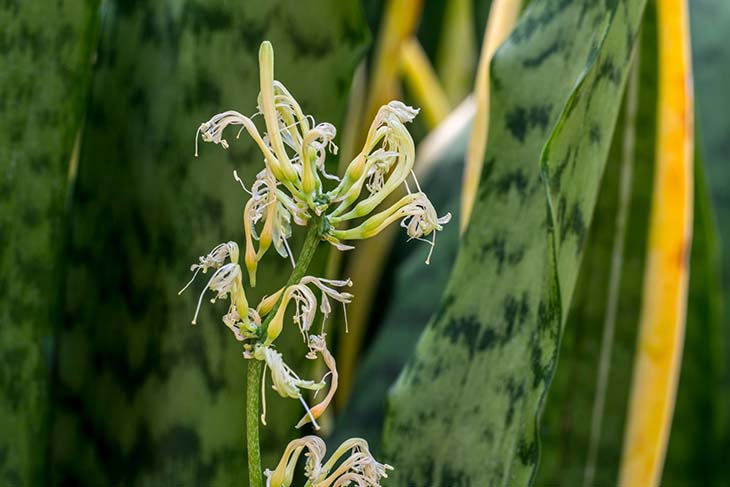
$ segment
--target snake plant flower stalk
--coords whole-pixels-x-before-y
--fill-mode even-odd
[[[249,197],[243,208],[244,253],[242,265],[237,242],[221,243],[190,268],[194,276],[181,292],[191,285],[199,273],[213,272],[199,298],[192,323],[196,324],[204,295],[211,290],[215,294],[212,300],[231,299],[222,321],[242,346],[243,358],[249,361],[247,412],[248,440],[251,485],[261,486],[258,434],[259,421],[266,425],[267,372],[271,374],[270,387],[282,397],[300,401],[305,411],[296,428],[309,424],[318,429],[317,419],[326,411],[338,388],[337,364],[327,345],[326,323],[336,302],[345,308],[354,296],[345,290],[353,283],[348,279],[328,279],[306,275],[318,244],[323,240],[340,250],[351,250],[353,242],[375,236],[394,223],[404,228],[408,238],[426,242],[430,247],[426,263],[431,259],[437,233],[450,221],[450,213],[440,217],[426,194],[422,191],[414,173],[415,145],[407,127],[420,111],[399,101],[391,101],[380,108],[370,125],[365,142],[340,177],[327,172],[328,158],[337,154],[335,126],[306,114],[286,86],[274,78],[274,53],[270,42],[263,42],[259,51],[259,91],[254,115],[248,116],[232,109],[218,113],[197,128],[194,153],[198,156],[198,139],[229,148],[225,133],[228,126],[238,127],[237,139],[245,130],[261,152],[263,164],[248,188],[235,170],[234,176]],[[325,463],[325,443],[313,435],[291,442],[275,470],[266,472],[268,487],[291,486],[297,461],[305,450],[307,487],[377,487],[392,467],[375,461],[365,441],[357,438],[345,441]],[[244,274],[250,286],[255,288],[262,261],[272,247],[279,256],[291,261],[293,271],[286,284],[253,306],[249,306],[244,287]],[[319,380],[303,378],[285,362],[277,342],[282,333],[295,326],[301,335],[307,360],[322,360],[327,370]],[[308,234],[298,255],[289,245],[297,227],[305,227]],[[323,397],[311,408],[305,396],[321,393]],[[264,409],[259,416],[258,380]]]

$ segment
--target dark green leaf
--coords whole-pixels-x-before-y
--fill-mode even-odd
[[[257,52],[262,39],[272,40],[276,58],[276,78],[285,83],[306,111],[320,121],[341,122],[353,69],[366,44],[366,33],[358,5],[354,1],[322,0],[315,2],[267,1],[189,2],[105,2],[100,48],[80,164],[72,228],[67,315],[60,353],[59,412],[55,426],[57,479],[73,485],[233,485],[245,483],[244,399],[245,365],[239,345],[220,321],[225,305],[204,303],[197,327],[190,326],[202,281],[181,296],[176,294],[189,277],[189,266],[221,241],[243,241],[242,211],[246,196],[231,175],[235,168],[248,183],[264,164],[254,142],[229,132],[230,151],[211,144],[201,144],[199,160],[193,157],[196,128],[214,114],[232,108],[249,115],[255,112],[258,89]],[[301,404],[269,394],[268,426],[262,430],[264,467],[274,466],[288,440],[299,433],[293,427],[301,413]],[[260,284],[249,296],[252,301],[282,284],[290,272],[289,262],[270,254],[259,268]],[[284,346],[285,359],[295,365],[294,355]],[[290,344],[301,343],[298,334],[289,334]]]
[[[45,481],[50,404],[49,395],[54,348],[54,335],[59,324],[60,288],[64,264],[62,260],[65,212],[72,149],[83,119],[96,29],[97,1],[71,0],[62,2],[13,0],[0,3],[0,173],[0,359],[0,486],[43,485]]]
[[[690,5],[696,115],[698,131],[697,145],[701,152],[707,176],[707,183],[716,217],[718,244],[718,267],[721,273],[722,299],[719,336],[715,337],[720,347],[719,379],[716,384],[714,412],[717,416],[714,424],[721,443],[717,452],[730,452],[730,191],[730,166],[727,161],[730,150],[730,119],[727,112],[727,81],[730,77],[730,45],[727,41],[727,27],[730,23],[730,3],[710,0],[693,0]],[[730,484],[730,466],[723,460],[720,465],[721,471],[720,484]]]
[[[699,128],[697,144],[701,149],[708,179],[708,186],[717,218],[718,234],[721,244],[721,276],[722,280],[725,323],[729,323],[728,314],[730,303],[730,250],[730,222],[730,168],[728,156],[730,152],[730,118],[726,109],[728,96],[727,80],[730,79],[730,45],[727,41],[727,28],[730,23],[730,2],[711,0],[693,0],[689,2],[691,26],[697,124]],[[724,355],[729,357],[730,347],[730,327],[725,326]],[[730,385],[730,367],[726,367],[725,383]]]
[[[720,277],[714,217],[700,157],[696,157],[693,238],[691,260],[691,271],[684,351],[676,404],[665,465],[662,484],[668,487],[682,487],[688,485],[725,485],[730,470],[724,460],[723,442],[727,441],[721,422],[723,402],[722,394],[726,391],[721,374],[723,344],[722,340],[723,332],[720,319]]]

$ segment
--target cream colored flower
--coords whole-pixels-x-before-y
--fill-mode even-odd
[[[358,226],[345,230],[330,229],[330,235],[339,241],[373,238],[394,222],[401,220],[401,226],[405,228],[409,238],[424,241],[429,244],[431,248],[425,262],[428,264],[435,244],[435,234],[443,229],[443,225],[450,221],[451,217],[450,212],[442,217],[438,216],[432,204],[425,194],[421,191],[406,195],[390,207],[368,218]],[[433,235],[431,241],[424,240],[424,236]]]
[[[389,195],[403,183],[411,172],[415,159],[415,144],[404,123],[410,122],[418,111],[399,102],[393,101],[380,109],[371,125],[366,141],[362,150],[349,165],[339,185],[328,194],[330,201],[340,203],[328,216],[333,225],[350,220],[367,216]],[[363,186],[371,193],[358,202]]]
[[[266,470],[267,487],[290,487],[292,482],[297,461],[304,449],[308,450],[305,468],[305,475],[308,480],[306,485],[312,487],[344,487],[354,485],[361,487],[380,487],[381,478],[387,478],[387,471],[393,469],[390,465],[378,463],[370,452],[366,441],[359,438],[352,438],[343,443],[324,465],[322,463],[326,450],[324,442],[315,436],[307,436],[289,443],[279,463],[274,471]]]
[[[279,184],[270,170],[265,169],[258,174],[250,192],[251,196],[244,209],[244,230],[246,241],[245,263],[248,270],[250,284],[255,287],[257,266],[272,244],[280,256],[290,259],[293,267],[295,264],[294,257],[288,244],[288,240],[292,235],[291,224],[292,220],[299,225],[306,225],[309,217],[301,203],[277,188]],[[262,231],[258,232],[256,225],[263,221]],[[258,250],[254,250],[254,240],[259,240]]]
[[[310,335],[308,344],[310,352],[305,357],[314,360],[319,355],[321,355],[329,371],[320,382],[324,382],[328,375],[330,378],[330,387],[325,397],[322,401],[311,408],[309,414],[303,416],[297,424],[295,428],[299,428],[311,421],[320,417],[325,411],[333,398],[338,386],[338,373],[335,360],[333,356],[328,349],[326,343],[326,335]]]
[[[324,324],[332,311],[330,299],[334,300],[342,304],[346,331],[348,326],[347,321],[346,305],[350,303],[354,296],[350,293],[338,291],[334,288],[352,287],[352,282],[350,279],[342,280],[335,280],[305,276],[299,283],[306,285],[312,284],[318,288],[322,293],[320,303],[320,310],[323,314],[322,333],[324,333]]]
[[[278,337],[283,328],[284,317],[288,306],[292,301],[296,305],[293,320],[298,327],[306,344],[316,315],[317,305],[317,299],[309,286],[313,286],[321,291],[320,310],[323,315],[322,333],[324,333],[324,323],[331,312],[330,299],[343,303],[343,307],[351,301],[353,297],[350,293],[339,291],[335,288],[353,285],[350,280],[332,280],[306,276],[298,283],[287,287],[283,292],[280,305],[267,328],[267,338],[263,345],[269,346]]]
[[[178,293],[179,296],[190,286],[197,276],[198,272],[206,273],[209,268],[218,269],[230,257],[231,262],[238,262],[239,256],[239,249],[237,243],[229,240],[229,242],[218,244],[211,252],[204,256],[199,256],[199,264],[193,264],[190,268],[194,273],[190,281]]]
[[[261,325],[261,321],[260,317],[255,309],[249,308],[246,321],[241,317],[239,313],[236,305],[232,303],[227,314],[223,316],[223,322],[233,333],[237,340],[241,342],[248,340],[254,340],[258,338]]]
[[[229,294],[233,296],[232,301],[235,299],[237,306],[248,311],[248,307],[243,289],[241,269],[239,265],[234,263],[230,263],[222,266],[212,275],[205,288],[201,293],[198,302],[192,324],[196,324],[197,317],[202,303],[202,298],[208,290],[214,291],[217,295],[211,299],[211,303],[215,303],[216,300],[227,298]]]
[[[218,299],[231,296],[231,306],[228,314],[224,316],[223,321],[234,333],[239,338],[238,331],[231,327],[234,317],[238,315],[238,319],[245,328],[249,326],[248,319],[240,320],[239,311],[243,312],[245,317],[248,317],[248,304],[243,286],[241,269],[238,263],[239,255],[238,245],[231,241],[217,246],[208,254],[199,258],[199,263],[192,265],[190,269],[194,272],[192,279],[177,294],[184,292],[192,283],[199,272],[206,273],[209,268],[216,269],[203,290],[200,294],[192,324],[196,323],[203,297],[208,290],[214,291],[217,295],[211,300],[212,304]],[[225,264],[226,259],[230,259],[229,263]]]
[[[271,370],[272,382],[272,387],[281,397],[285,397],[300,399],[316,430],[320,428],[315,419],[311,414],[311,410],[302,396],[301,389],[305,389],[315,391],[322,389],[325,385],[324,381],[316,382],[309,380],[302,380],[289,366],[284,363],[282,355],[274,349],[268,346],[257,346],[254,351],[253,358],[257,360],[261,360],[265,362],[264,372],[262,378],[262,398],[263,410],[261,418],[263,424],[266,424],[265,417],[266,413],[265,400],[266,369]]]
[[[368,442],[360,438],[352,438],[343,442],[322,468],[321,478],[312,482],[312,487],[346,486],[352,483],[369,487],[380,487],[381,478],[387,478],[387,471],[394,469],[389,465],[380,463],[370,454]],[[348,455],[338,466],[339,460],[347,455]]]
[[[302,452],[306,449],[305,477],[310,478],[317,478],[320,474],[320,469],[326,453],[326,446],[323,440],[313,434],[302,438],[291,441],[287,446],[277,467],[272,471],[268,469],[263,472],[267,479],[266,487],[287,487],[291,486],[297,462]]]

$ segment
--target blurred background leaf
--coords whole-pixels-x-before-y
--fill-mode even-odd
[[[730,77],[730,45],[727,41],[727,27],[730,23],[730,4],[726,2],[717,2],[710,0],[693,0],[690,4],[693,51],[694,79],[698,133],[697,143],[704,163],[707,185],[717,226],[717,261],[721,282],[721,295],[718,342],[720,359],[717,381],[710,384],[718,389],[713,391],[715,404],[714,413],[717,417],[714,424],[719,434],[719,452],[730,451],[730,190],[730,158],[730,119],[727,112],[727,81]],[[730,467],[725,461],[719,479],[722,484],[730,484]],[[680,401],[684,384],[680,383]]]
[[[715,222],[702,164],[702,157],[696,156],[696,166],[694,235],[691,261],[691,271],[685,343],[677,399],[665,465],[662,485],[669,487],[680,487],[688,485],[725,485],[730,477],[730,469],[724,460],[724,447],[727,443],[726,431],[722,427],[723,408],[727,391],[722,385],[723,331],[720,319],[720,273]]]
[[[201,158],[193,158],[196,127],[217,112],[233,108],[247,114],[255,113],[258,88],[257,48],[262,40],[270,39],[276,50],[276,78],[284,82],[306,110],[318,120],[341,123],[353,70],[366,46],[367,35],[359,7],[355,1],[189,2],[104,2],[100,43],[73,204],[65,326],[61,335],[59,382],[56,394],[59,409],[54,426],[56,481],[66,485],[232,485],[245,480],[244,421],[244,363],[239,346],[216,318],[223,306],[204,306],[196,328],[190,325],[201,282],[181,297],[176,294],[189,277],[189,265],[221,241],[243,239],[241,214],[246,197],[231,176],[234,168],[249,182],[262,166],[261,156],[252,142],[242,137],[228,152],[209,144],[200,147]],[[300,433],[292,427],[301,413],[299,403],[270,396],[270,425],[263,430],[263,465],[273,465],[287,440]],[[268,270],[250,299],[272,292],[287,277],[289,262],[272,255],[264,264]],[[291,334],[290,344],[300,338]]]
[[[730,23],[730,3],[710,0],[691,0],[690,6],[696,107],[699,132],[698,139],[706,169],[708,185],[716,215],[720,242],[721,272],[723,291],[723,303],[730,303],[730,253],[726,249],[730,248],[730,171],[728,169],[728,154],[730,154],[730,118],[725,110],[727,98],[727,81],[730,77],[730,46],[727,41],[727,27]],[[726,342],[725,348],[727,352],[730,344]]]
[[[643,2],[586,5],[579,2],[532,1],[513,33],[497,52],[492,63],[492,125],[477,202],[439,312],[423,333],[413,355],[392,390],[384,436],[387,459],[400,467],[393,473],[397,483],[418,485],[478,485],[494,483],[525,484],[533,478],[539,453],[536,424],[546,388],[552,378],[562,322],[565,318],[612,134],[643,8]],[[563,42],[564,25],[571,25],[571,43]],[[535,232],[516,231],[515,221],[520,229],[533,228]]]
[[[51,372],[62,294],[59,289],[63,280],[66,209],[73,147],[83,121],[96,34],[98,1],[74,0],[55,2],[6,1],[0,4],[0,154],[0,286],[0,484],[10,486],[46,484],[50,403]]]

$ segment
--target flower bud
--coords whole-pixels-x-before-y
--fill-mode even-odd
[[[286,152],[278,126],[276,112],[274,94],[274,57],[273,48],[270,42],[264,41],[261,45],[259,52],[260,85],[259,110],[264,116],[267,131],[267,135],[273,151],[280,164],[282,180],[287,180],[290,182],[298,181],[298,177],[294,168]]]
[[[252,234],[253,228],[252,218],[249,216],[252,210],[254,199],[250,198],[247,203],[244,210],[244,230],[246,243],[246,247],[244,261],[248,274],[251,287],[256,287],[256,273],[258,261],[257,258],[253,243]]]

